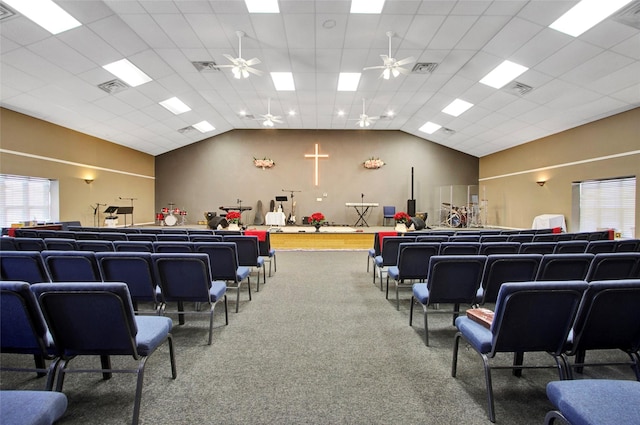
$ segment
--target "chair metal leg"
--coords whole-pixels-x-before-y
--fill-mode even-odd
[[[386,290],[385,299],[388,299],[389,283],[389,277],[387,274],[386,281]]]
[[[551,425],[555,424],[558,419],[564,424],[569,423],[567,419],[560,412],[556,411],[549,411],[546,415],[544,421],[544,425]]]
[[[415,300],[415,297],[412,295],[410,306],[409,322],[409,326],[412,326],[413,313]]]
[[[427,305],[423,305],[424,321],[425,344],[427,346],[429,345],[428,328],[428,322]]]
[[[170,356],[170,362],[172,374],[172,378],[175,379],[177,378],[177,371],[175,359],[175,354],[173,342],[172,335],[170,332],[167,337],[168,342],[169,346]]]
[[[523,365],[524,353],[522,352],[514,352],[513,355],[513,365],[515,366],[519,366]],[[514,367],[512,371],[513,376],[520,377],[522,376],[522,368],[518,368]]]
[[[225,293],[224,297],[224,301],[225,317],[225,324],[228,325],[228,309],[227,296]]]
[[[237,288],[237,294],[236,307],[236,311],[234,312],[238,313],[239,312],[240,294],[240,286],[241,286],[239,282],[238,281]]]
[[[396,308],[398,312],[399,310],[399,294],[398,281],[395,281],[395,286],[396,304]]]
[[[109,370],[111,369],[111,365],[110,356],[106,355],[101,355],[100,358],[101,364],[101,368],[104,370]],[[108,380],[112,377],[112,373],[110,372],[103,372],[103,378],[104,380]]]
[[[212,343],[213,324],[214,316],[215,305],[218,303],[216,302],[211,305],[210,309],[209,328],[208,345],[211,345]]]
[[[488,407],[488,412],[490,421],[495,423],[495,414],[494,401],[492,387],[491,369],[490,369],[488,357],[484,354],[480,354],[481,358],[482,358],[485,375],[487,395]]]
[[[144,356],[140,360],[137,372],[137,380],[134,407],[132,422],[132,425],[137,425],[139,420],[140,406],[141,405],[142,389],[144,376],[144,372],[146,361],[148,357]]]
[[[457,373],[457,361],[458,357],[459,341],[462,335],[460,332],[457,332],[454,337],[454,343],[452,361],[451,376],[455,378]]]

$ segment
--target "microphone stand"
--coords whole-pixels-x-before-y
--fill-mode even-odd
[[[295,224],[295,220],[289,220],[292,218],[294,218],[294,213],[293,208],[294,202],[293,204],[294,197],[294,193],[301,192],[301,190],[288,190],[282,189],[283,192],[290,192],[291,202],[291,211],[289,219],[287,221],[287,224]],[[289,221],[292,221],[292,223],[289,223]]]
[[[137,198],[133,198],[119,197],[120,200],[130,200],[132,209],[131,214],[132,215],[130,227],[134,225],[133,212],[133,201],[136,200],[137,200]],[[126,224],[126,213],[125,216],[125,227],[127,227]]]
[[[237,203],[239,207],[240,219],[240,223],[239,223],[242,228],[243,221],[242,223],[242,212],[243,214],[242,205],[242,200],[238,198],[237,199]]]
[[[104,204],[96,203],[96,206],[91,208],[95,209],[94,210],[94,227],[100,227],[100,209],[99,211],[100,206],[106,206],[106,204]],[[97,226],[96,223],[96,215],[97,217]]]

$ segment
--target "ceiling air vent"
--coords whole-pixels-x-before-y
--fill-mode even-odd
[[[614,15],[612,17],[613,20],[618,22],[635,28],[640,30],[640,1],[635,1],[631,3],[631,4],[624,8]]]
[[[455,134],[455,130],[448,128],[444,127],[440,130],[442,130],[442,132],[448,135],[452,135]]]
[[[183,128],[182,128],[178,130],[178,132],[183,134],[190,133],[194,131],[198,131],[192,126],[188,126]]]
[[[522,83],[515,81],[505,87],[507,91],[511,92],[517,95],[522,96],[534,89],[532,87]]]
[[[110,94],[117,93],[129,89],[127,88],[131,87],[124,82],[118,79],[115,79],[98,85],[99,88]]]
[[[252,114],[241,114],[240,117],[244,119],[247,119],[254,120],[255,118],[256,117]]]
[[[413,73],[426,74],[431,73],[437,68],[439,64],[437,63],[430,63],[426,62],[428,63],[416,63],[413,67],[411,72]]]
[[[193,66],[200,72],[215,72],[220,71],[220,67],[219,69],[214,61],[194,61],[196,62],[192,62]]]
[[[16,16],[16,12],[6,5],[2,3],[0,3],[0,21],[6,20]]]

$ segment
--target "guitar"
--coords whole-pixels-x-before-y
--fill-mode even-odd
[[[295,209],[296,205],[296,201],[293,201],[292,204],[292,210],[287,220],[287,224],[296,224]]]

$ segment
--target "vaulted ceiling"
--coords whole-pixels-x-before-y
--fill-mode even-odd
[[[398,130],[480,157],[640,106],[640,31],[636,1],[624,17],[618,12],[576,38],[547,27],[578,2],[573,0],[472,0],[468,1],[386,0],[381,14],[351,14],[349,0],[279,0],[280,14],[249,13],[243,0],[56,0],[57,4],[83,24],[55,36],[18,13],[0,21],[0,106],[153,155],[157,155],[235,129],[264,128],[256,118],[267,113],[269,100],[271,114],[283,117],[276,129],[347,129],[356,131]],[[116,78],[102,67],[125,57],[152,78],[150,82],[110,93],[97,86]],[[238,57],[238,31],[243,31],[242,57],[261,59],[254,67],[265,73],[235,80],[229,68],[199,70],[192,62],[231,63],[223,54]],[[413,56],[420,65],[415,72],[385,80],[379,70],[361,71],[365,67],[381,65],[389,46],[388,32],[392,30],[392,55],[398,59]],[[530,68],[512,83],[498,90],[478,81],[506,59]],[[337,91],[339,72],[363,72],[356,91]],[[270,72],[292,72],[295,91],[276,91]],[[176,116],[157,103],[175,95],[192,110]],[[457,117],[442,113],[442,109],[457,97],[475,105]],[[382,116],[366,130],[358,130],[356,123],[364,108],[368,116]],[[205,119],[216,128],[205,134],[193,129],[192,125]],[[444,127],[429,135],[418,130],[428,120]]]

